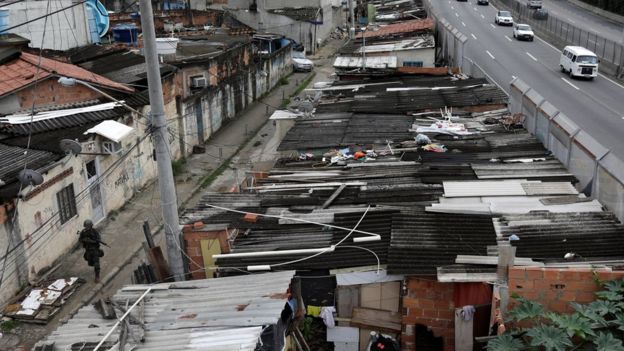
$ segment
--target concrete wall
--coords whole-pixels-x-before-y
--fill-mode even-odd
[[[435,63],[435,48],[423,48],[425,49],[403,50],[394,52],[398,59],[398,65],[402,66],[405,61],[423,61],[423,67],[434,67]]]
[[[220,58],[216,58],[207,63],[183,68],[178,74],[182,77],[182,84],[187,84],[191,76],[200,74],[204,71],[204,76],[211,78],[211,86],[193,94],[188,89],[189,96],[183,100],[183,124],[186,145],[197,145],[202,144],[221,128],[229,120],[234,118],[248,107],[251,103],[265,94],[278,84],[280,80],[292,71],[291,54],[291,47],[286,47],[268,55],[264,55],[253,62],[245,49],[227,55],[232,62],[238,62],[242,67],[238,66],[232,77],[221,67],[225,65]],[[197,107],[201,108],[201,123],[204,128],[201,134],[198,122]],[[189,154],[192,150],[187,147],[184,153]],[[224,66],[237,66],[236,64],[228,64]],[[216,74],[220,79],[212,79]]]
[[[22,90],[14,94],[9,95],[0,99],[0,108],[3,114],[10,114],[22,110],[27,110],[32,108],[34,100],[36,108],[81,102],[97,99],[101,96],[94,91],[82,85],[78,85],[71,87],[64,87],[58,83],[56,79],[52,78],[39,82],[36,87]]]
[[[30,23],[9,31],[31,40],[30,47],[39,48],[58,50],[66,50],[77,47],[86,45],[91,43],[90,34],[87,19],[85,4],[81,4],[47,17],[47,24],[45,18]],[[75,2],[71,0],[60,0],[51,2],[26,0],[26,1],[3,7],[10,10],[10,15],[9,26],[17,25],[72,5]],[[45,37],[43,36],[45,28]]]
[[[595,139],[581,129],[571,120],[520,79],[514,79],[511,83],[510,106],[511,112],[525,114],[525,128],[539,139],[567,168],[579,181],[576,185],[577,189],[598,200],[617,215],[620,220],[624,220],[624,206],[622,202],[624,191],[624,161],[615,156]]]
[[[624,278],[624,271],[613,271],[601,268],[565,268],[567,269],[532,267],[510,267],[509,272],[509,290],[510,296],[518,295],[524,298],[541,304],[549,311],[564,313],[573,312],[570,302],[585,304],[596,300],[595,292],[603,290],[596,282],[596,277],[602,281],[618,280]]]

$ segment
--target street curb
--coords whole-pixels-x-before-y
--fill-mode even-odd
[[[117,274],[135,258],[142,249],[140,246],[135,252],[130,255],[122,264],[116,266],[98,283],[93,287],[91,292],[81,298],[80,304],[72,309],[68,314],[68,316],[60,320],[61,323],[64,323],[70,319],[83,307],[90,303],[96,295],[100,294],[103,288],[114,279]],[[189,193],[189,196],[180,202],[180,208],[187,204],[194,194],[209,184],[204,184],[204,180],[209,178],[225,164],[229,163],[233,157],[234,157],[239,153],[241,149],[245,147],[261,129],[265,126],[269,116],[267,116],[266,120],[257,128],[251,131],[250,137],[243,141],[237,150],[228,158],[223,160],[215,170],[198,181],[195,187],[193,187]],[[313,79],[313,73],[310,73],[301,81],[299,85],[294,87],[296,92],[312,75]],[[152,237],[156,237],[162,231],[163,225],[159,225],[153,232]],[[261,100],[257,100],[256,103],[264,102],[268,97],[268,96]],[[273,93],[277,92],[279,89],[275,89]]]

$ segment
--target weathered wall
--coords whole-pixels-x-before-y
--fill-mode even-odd
[[[411,277],[407,279],[407,293],[403,298],[403,315],[402,319],[403,331],[401,338],[402,346],[402,350],[418,350],[415,340],[414,329],[416,324],[420,324],[428,327],[433,333],[435,337],[443,337],[444,351],[450,351],[454,350],[454,307],[454,284],[448,283],[440,283],[431,279],[424,279]]]
[[[71,87],[64,87],[58,83],[56,79],[52,78],[38,83],[37,85],[0,99],[3,114],[10,114],[22,110],[27,110],[32,108],[33,98],[35,102],[35,108],[81,102],[97,99],[101,96],[94,91],[82,85],[78,85]]]
[[[624,271],[613,271],[606,269],[572,268],[561,269],[557,268],[525,267],[511,267],[509,271],[509,292],[511,297],[516,294],[529,300],[542,304],[547,310],[557,312],[573,312],[569,302],[575,302],[583,304],[596,300],[595,292],[602,290],[597,283],[596,278],[603,281],[624,279]]]
[[[66,50],[77,47],[87,45],[91,43],[89,30],[86,13],[86,6],[82,4],[49,16],[47,19],[43,18],[25,25],[16,28],[10,31],[31,40],[30,47],[58,50]],[[7,5],[2,9],[10,9],[9,26],[11,27],[39,17],[44,17],[47,13],[55,11],[71,6],[74,2],[71,0],[60,0],[50,3],[43,1],[29,1],[31,0]]]
[[[212,278],[215,271],[210,269],[212,267],[205,267],[205,263],[206,259],[203,255],[201,245],[201,240],[214,240],[218,241],[221,253],[229,253],[229,245],[227,240],[228,236],[228,231],[225,229],[215,230],[206,228],[202,225],[196,228],[190,225],[183,226],[183,235],[185,242],[185,249],[189,259],[188,266],[190,274],[192,279],[201,279]]]
[[[291,47],[286,47],[264,57],[252,58],[250,45],[239,49],[230,51],[201,65],[185,67],[178,73],[186,97],[183,101],[182,115],[185,140],[186,145],[196,145],[204,143],[230,119],[234,118],[254,101],[265,94],[278,84],[280,80],[292,71],[291,54]],[[190,77],[202,74],[210,80],[210,86],[199,91],[192,92],[189,87]],[[192,150],[188,146],[184,153],[189,154]]]

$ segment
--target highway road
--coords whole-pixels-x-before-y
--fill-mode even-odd
[[[618,42],[624,38],[624,26],[615,22],[606,19],[589,11],[583,9],[567,1],[557,0],[543,0],[543,7],[548,10],[550,14],[555,16],[560,19],[582,28],[609,40]]]
[[[624,158],[624,86],[604,76],[600,75],[592,81],[571,78],[559,70],[560,51],[537,37],[534,42],[523,42],[515,40],[512,35],[512,28],[494,25],[494,18],[497,9],[493,6],[477,6],[475,0],[460,2],[453,0],[438,0],[431,2],[439,17],[443,17],[469,38],[465,45],[464,52],[465,56],[475,61],[504,89],[509,93],[509,82],[515,77],[522,79],[587,132],[622,159]]]

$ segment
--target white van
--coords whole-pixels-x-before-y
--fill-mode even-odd
[[[599,60],[596,54],[582,47],[576,46],[566,46],[563,51],[560,58],[560,67],[562,72],[567,73],[572,77],[588,77],[592,79],[597,76]]]

